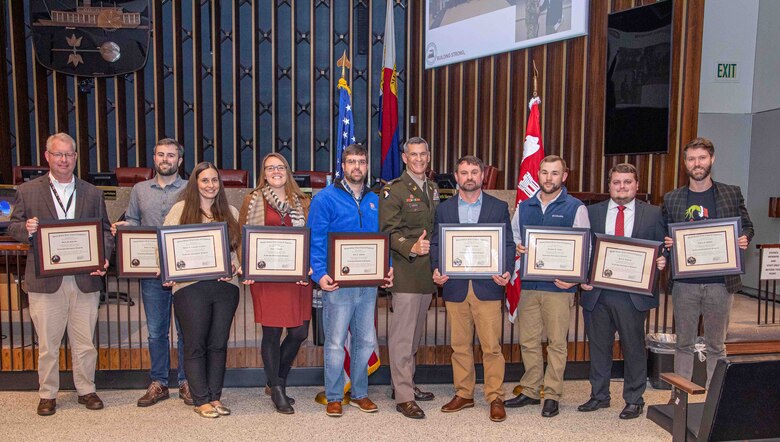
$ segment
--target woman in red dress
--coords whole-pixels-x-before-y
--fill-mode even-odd
[[[301,345],[307,339],[312,306],[312,287],[308,280],[294,283],[281,283],[245,281],[251,288],[256,323],[262,324],[261,354],[267,379],[266,393],[271,395],[276,411],[292,415],[294,400],[286,395],[286,379]],[[279,153],[270,153],[264,159],[257,187],[244,198],[239,217],[239,225],[253,225],[305,227],[310,200],[300,189],[293,178],[287,160]],[[281,337],[286,327],[288,333],[282,342]]]

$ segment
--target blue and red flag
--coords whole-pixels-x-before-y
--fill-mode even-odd
[[[342,161],[342,153],[345,148],[351,144],[355,143],[352,108],[351,103],[351,92],[346,80],[342,77],[338,82],[339,97],[338,120],[336,138],[336,167],[335,178],[343,178]]]
[[[397,72],[395,66],[395,41],[393,7],[393,0],[387,0],[387,7],[385,28],[383,66],[381,74],[381,84],[379,110],[381,149],[381,180],[388,181],[397,178],[401,173],[402,164],[399,145],[398,99],[397,92]]]

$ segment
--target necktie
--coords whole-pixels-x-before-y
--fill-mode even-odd
[[[617,207],[618,209],[618,213],[616,218],[615,227],[615,236],[625,236],[624,225],[624,214],[625,206],[621,205]]]

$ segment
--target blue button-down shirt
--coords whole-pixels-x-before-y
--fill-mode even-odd
[[[177,179],[163,188],[157,182],[156,177],[136,184],[132,189],[129,203],[125,215],[126,220],[130,226],[162,226],[165,218],[173,205],[178,201],[179,195],[186,185],[187,182],[177,175]]]
[[[460,223],[473,224],[477,223],[480,215],[483,197],[483,193],[481,191],[478,198],[474,203],[469,203],[458,197],[458,211]]]

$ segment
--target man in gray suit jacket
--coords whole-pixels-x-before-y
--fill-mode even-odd
[[[40,400],[37,411],[42,416],[53,415],[56,410],[56,398],[59,388],[59,354],[60,344],[67,328],[72,354],[73,378],[78,394],[78,402],[92,410],[103,409],[103,403],[96,393],[94,381],[97,352],[93,340],[97,317],[100,291],[103,286],[103,270],[86,274],[44,277],[38,276],[35,262],[36,252],[32,248],[27,255],[25,279],[28,290],[30,315],[39,339],[38,371]],[[58,133],[47,138],[45,156],[50,168],[50,173],[19,186],[8,231],[18,242],[29,243],[37,231],[39,221],[90,218],[101,218],[105,257],[110,256],[114,243],[101,190],[73,176],[77,155],[75,141],[66,133]],[[109,266],[106,258],[103,269]]]
[[[672,291],[673,310],[677,335],[675,353],[675,373],[691,380],[693,368],[694,346],[698,330],[699,315],[703,316],[704,337],[707,355],[707,387],[711,379],[718,360],[726,356],[725,342],[729,321],[729,316],[734,294],[742,288],[740,275],[729,275],[686,279],[673,282]],[[739,187],[714,181],[711,176],[711,169],[715,159],[713,142],[704,138],[695,138],[686,145],[683,151],[683,159],[689,183],[664,195],[663,214],[665,223],[692,222],[708,219],[741,217],[742,231],[738,239],[739,249],[746,250],[754,234],[754,230]],[[674,247],[673,238],[665,237],[666,248]]]
[[[583,284],[580,300],[583,309],[585,328],[589,339],[590,359],[589,380],[591,384],[591,395],[589,400],[578,407],[578,411],[587,412],[610,406],[610,393],[609,389],[615,332],[619,334],[621,347],[624,358],[624,373],[623,398],[626,404],[619,416],[622,420],[641,416],[644,403],[643,396],[647,380],[647,358],[645,348],[645,319],[649,310],[658,306],[658,290],[655,286],[653,297],[621,291],[596,288]],[[623,163],[615,166],[610,170],[608,183],[610,200],[587,207],[592,233],[598,233],[664,242],[665,229],[660,208],[635,199],[638,188],[638,176],[636,168],[632,164]],[[659,271],[665,267],[666,258],[662,256],[655,262]]]

